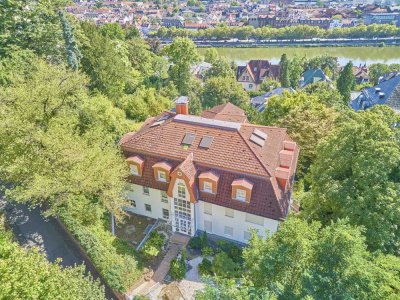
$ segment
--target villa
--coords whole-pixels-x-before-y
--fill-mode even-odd
[[[277,231],[280,222],[287,217],[291,206],[291,196],[299,152],[298,146],[288,135],[285,129],[250,124],[243,110],[229,103],[217,106],[204,112],[201,116],[188,115],[188,97],[179,97],[176,101],[176,112],[165,112],[156,117],[148,118],[139,131],[127,134],[121,139],[120,144],[130,170],[129,187],[127,194],[130,204],[126,209],[137,214],[164,220],[171,225],[173,231],[192,236],[202,231],[242,243],[247,243],[254,228],[260,236]]]

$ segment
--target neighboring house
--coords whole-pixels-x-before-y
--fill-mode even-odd
[[[253,228],[262,237],[277,230],[280,222],[287,217],[291,204],[291,196],[299,152],[297,144],[288,136],[286,129],[249,124],[243,110],[229,103],[205,111],[201,117],[188,114],[188,101],[186,97],[181,97],[176,100],[176,113],[166,112],[146,120],[138,132],[126,134],[119,142],[130,168],[129,185],[127,196],[131,204],[126,210],[155,219],[161,219],[171,225],[173,231],[192,236],[198,231],[203,231],[242,243],[248,243]]]
[[[400,113],[400,75],[394,75],[392,78],[382,81],[374,87],[363,89],[358,97],[357,97],[350,102],[350,105],[355,111],[364,110],[371,107],[375,105],[387,105],[393,109],[398,113]]]
[[[205,62],[200,62],[200,63],[193,65],[190,70],[191,74],[198,78],[199,79],[203,80],[207,72],[208,71],[212,68],[212,64]]]
[[[292,93],[295,91],[291,88],[278,87],[278,88],[272,90],[262,95],[251,98],[251,104],[259,111],[257,112],[262,112],[264,111],[269,99],[274,96],[282,96],[284,91],[286,91],[290,93]]]
[[[357,67],[358,66],[353,66],[353,75],[355,76],[357,85],[358,84],[361,84],[369,82],[369,70],[366,64],[365,65],[361,65]]]
[[[279,80],[280,73],[280,69],[279,65],[275,65],[271,64],[268,60],[250,60],[246,66],[238,66],[237,71],[237,80],[243,87],[247,91],[255,91],[259,90],[261,84],[265,79]]]
[[[315,83],[321,81],[325,81],[329,82],[331,81],[327,75],[320,69],[309,69],[303,73],[302,77],[299,82],[299,87],[302,88],[310,84]]]

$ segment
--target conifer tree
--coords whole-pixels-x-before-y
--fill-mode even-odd
[[[352,62],[350,61],[344,68],[340,74],[338,79],[337,82],[337,88],[340,93],[343,97],[343,98],[346,103],[350,101],[351,99],[351,92],[353,88],[354,90],[355,84],[355,77],[352,70],[353,66]]]
[[[62,11],[59,11],[60,22],[61,22],[66,48],[67,56],[67,60],[68,64],[73,71],[77,71],[81,57],[82,56],[77,44],[76,40],[74,36],[73,29],[70,25],[67,19]]]
[[[289,61],[286,54],[283,54],[280,61],[280,82],[282,87],[290,87],[290,76],[289,65]]]

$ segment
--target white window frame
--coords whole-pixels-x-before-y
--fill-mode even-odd
[[[145,204],[145,211],[148,212],[152,212],[152,208],[150,204]],[[148,209],[149,207],[149,211]]]
[[[179,182],[177,186],[178,196],[179,198],[186,199],[186,185],[180,182]]]
[[[162,170],[158,170],[157,173],[157,180],[162,182],[166,182],[167,181],[167,177],[166,172]]]
[[[227,226],[225,224],[224,229],[224,235],[229,237],[233,237],[234,229],[233,227]],[[227,233],[227,231],[231,231],[231,233]]]
[[[136,176],[140,175],[139,174],[139,169],[137,165],[133,164],[131,164],[130,167],[130,174]]]
[[[213,193],[212,186],[213,186],[211,182],[207,181],[203,181],[203,192],[209,193]]]
[[[168,197],[167,192],[163,191],[161,191],[161,202],[164,203],[168,203]]]
[[[150,194],[150,190],[149,187],[145,186],[141,187],[143,188],[143,194],[145,195],[149,195]]]
[[[235,199],[239,201],[245,202],[246,201],[247,191],[243,189],[237,188],[236,191]]]
[[[163,218],[168,220],[170,215],[169,212],[169,210],[164,208],[162,210],[162,214]]]

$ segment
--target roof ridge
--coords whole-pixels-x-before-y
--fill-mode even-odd
[[[266,166],[254,151],[251,147],[249,143],[240,131],[238,130],[239,135],[243,140],[247,146],[250,150],[253,155],[254,155],[261,165],[265,170],[270,177],[274,176],[270,169]]]
[[[285,133],[287,132],[287,128],[274,126],[264,125],[248,123],[241,123],[241,126],[254,127],[263,128],[274,129],[278,129],[284,131]]]

